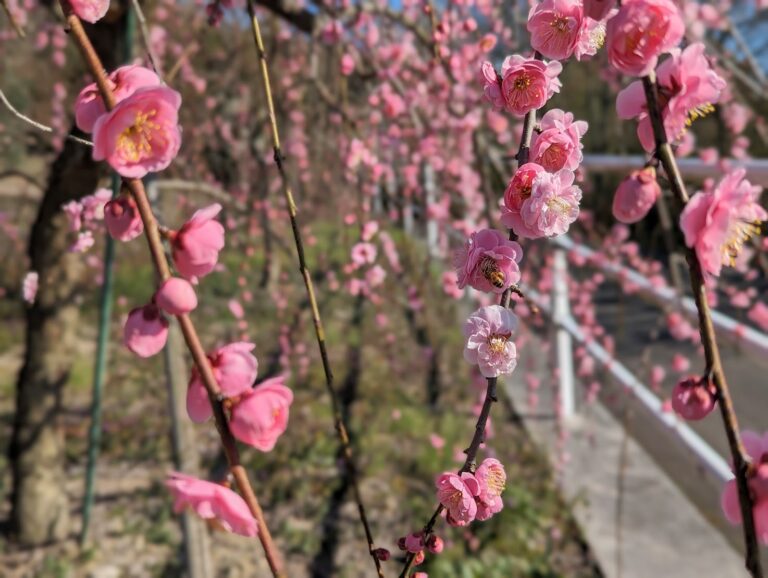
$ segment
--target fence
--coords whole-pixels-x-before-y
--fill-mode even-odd
[[[727,461],[684,421],[673,413],[664,409],[662,400],[658,397],[624,365],[596,341],[585,336],[577,322],[571,314],[568,293],[567,252],[574,252],[587,259],[591,265],[616,280],[627,280],[634,284],[642,295],[659,305],[695,318],[696,310],[694,300],[679,295],[670,287],[656,287],[644,276],[638,272],[623,266],[596,258],[596,252],[585,246],[576,243],[566,235],[551,241],[556,249],[553,259],[553,282],[551,298],[547,299],[535,290],[526,289],[526,294],[540,309],[542,314],[550,318],[555,328],[555,357],[557,364],[560,411],[565,420],[575,414],[575,383],[573,353],[573,341],[583,345],[589,354],[605,368],[652,416],[672,433],[674,438],[686,448],[717,481],[724,482],[733,477]],[[746,326],[720,312],[712,311],[714,325],[724,334],[744,345],[752,352],[760,354],[759,359],[763,359],[768,349],[768,335]]]

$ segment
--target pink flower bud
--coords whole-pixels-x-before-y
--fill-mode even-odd
[[[187,280],[176,277],[172,277],[163,282],[157,291],[155,297],[156,304],[165,312],[171,315],[180,315],[188,313],[197,307],[197,298],[194,290],[192,286]]]
[[[285,378],[281,376],[267,380],[256,388],[246,391],[240,401],[231,409],[230,428],[234,436],[241,441],[265,452],[272,450],[281,434],[286,430],[289,414],[289,408],[293,400],[293,392],[283,384]]]
[[[144,227],[134,200],[130,197],[121,196],[106,203],[104,211],[104,218],[105,224],[109,233],[114,239],[122,241],[129,241],[140,235],[143,231]]]
[[[391,556],[390,551],[384,548],[378,548],[374,550],[374,554],[379,561],[385,562],[389,560]]]
[[[701,420],[712,412],[716,405],[716,400],[714,388],[706,379],[700,379],[696,377],[690,377],[677,383],[673,390],[671,400],[673,410],[680,416],[686,420],[693,421]]]
[[[618,187],[615,194],[612,208],[614,217],[619,221],[626,224],[636,223],[645,217],[661,194],[661,190],[656,180],[656,173],[654,167],[648,167],[642,170],[633,171]]]
[[[425,554],[423,550],[418,552],[417,552],[414,557],[414,561],[412,565],[417,566],[423,563],[425,558]],[[425,573],[415,573],[414,576],[420,574],[425,577],[428,575]]]
[[[424,548],[424,544],[423,535],[421,532],[408,534],[405,539],[405,544],[407,552],[416,553],[421,552]]]
[[[182,227],[174,236],[172,254],[175,265],[181,275],[188,278],[201,277],[211,272],[217,264],[219,253],[224,246],[224,228],[215,218],[223,207],[217,203],[198,211]]]
[[[156,305],[148,304],[143,307],[134,309],[130,312],[124,327],[124,345],[135,354],[141,357],[150,357],[161,351],[167,341],[168,331],[168,321],[164,318]]]
[[[90,23],[94,23],[104,17],[109,8],[110,0],[70,0],[69,4],[72,8],[75,14],[81,19]]]
[[[441,553],[444,549],[444,541],[439,537],[435,535],[431,535],[427,541],[426,545],[429,552],[433,554],[437,554]]]
[[[406,544],[406,537],[401,537],[397,539],[397,544],[398,548],[402,551],[404,551],[407,549]]]

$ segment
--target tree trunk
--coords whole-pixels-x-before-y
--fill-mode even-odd
[[[82,256],[68,252],[71,241],[66,217],[60,209],[63,203],[94,193],[103,169],[91,159],[91,149],[68,140],[52,167],[47,187],[30,235],[28,251],[32,270],[39,273],[39,288],[35,303],[27,309],[26,348],[24,363],[17,382],[16,405],[9,455],[13,478],[11,528],[21,544],[34,545],[62,539],[69,533],[69,503],[64,487],[64,439],[59,422],[63,389],[71,369],[79,319],[78,296],[84,285],[87,272]],[[123,11],[112,11],[111,18],[87,29],[108,69],[114,67],[121,50],[124,36],[125,20]]]

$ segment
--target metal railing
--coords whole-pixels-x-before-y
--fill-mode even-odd
[[[587,352],[620,384],[656,419],[665,426],[675,439],[694,455],[704,468],[719,482],[723,483],[733,478],[728,462],[682,419],[672,412],[664,409],[662,400],[658,397],[623,364],[595,340],[587,337],[571,314],[568,296],[566,253],[562,248],[557,248],[554,257],[552,297],[551,304],[535,290],[527,289],[526,294],[540,309],[542,314],[549,317],[555,326],[556,336],[556,356],[558,367],[558,394],[562,419],[567,419],[575,414],[575,378],[573,370],[573,341],[583,345]]]

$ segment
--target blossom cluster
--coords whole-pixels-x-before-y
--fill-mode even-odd
[[[503,465],[497,460],[493,458],[487,458],[477,468],[474,473],[466,472],[459,474],[447,472],[439,476],[436,481],[438,500],[445,509],[448,523],[453,526],[465,526],[476,519],[482,521],[487,520],[503,509],[503,502],[500,496],[506,485],[506,475]]]
[[[84,132],[93,134],[93,159],[107,161],[118,174],[127,179],[137,179],[168,167],[178,153],[181,141],[178,113],[181,103],[179,93],[163,85],[155,72],[141,66],[131,65],[119,68],[106,76],[106,82],[114,100],[108,107],[99,85],[92,83],[81,91],[75,103],[76,125]],[[162,231],[170,245],[173,263],[178,276],[171,276],[162,282],[148,303],[131,311],[124,324],[124,345],[139,357],[149,357],[159,352],[166,344],[169,325],[167,316],[184,316],[199,305],[193,284],[214,270],[225,243],[223,226],[216,219],[223,207],[215,204],[199,210],[177,230]],[[271,451],[286,429],[293,395],[282,376],[269,379],[255,386],[259,362],[252,352],[256,345],[242,341],[219,347],[208,355],[210,367],[223,399],[229,429],[235,438],[264,452]],[[245,500],[226,486],[175,473],[168,478],[167,485],[175,497],[175,510],[190,507],[204,519],[213,519],[224,530],[247,536],[258,534],[257,523]],[[93,243],[90,229],[95,221],[103,221],[110,236],[121,241],[130,241],[141,234],[150,215],[143,215],[133,195],[121,194],[112,199],[108,190],[100,190],[96,194],[65,206],[71,229],[79,234],[78,248],[82,250]],[[187,410],[191,421],[204,422],[213,415],[213,407],[199,370],[194,367],[187,391]],[[93,23],[105,15],[109,1],[73,1],[69,4],[75,15]],[[30,301],[34,298],[30,281]]]
[[[645,76],[655,71],[661,117],[666,138],[669,143],[682,143],[692,122],[712,112],[726,87],[726,82],[712,65],[703,42],[694,42],[682,49],[678,48],[685,29],[683,14],[672,0],[631,0],[624,3],[615,15],[609,19],[606,30],[609,61],[616,70],[630,76]],[[749,239],[760,232],[760,222],[767,219],[768,215],[758,202],[761,189],[750,184],[743,170],[734,170],[723,178],[719,185],[696,193],[687,204],[680,218],[680,226],[685,236],[686,245],[694,251],[703,272],[710,278],[719,276],[724,265],[734,267]],[[645,217],[661,194],[653,168],[649,166],[642,170],[634,171],[624,180],[615,193],[613,211],[615,217],[623,223],[634,223]],[[617,114],[624,119],[638,118],[637,135],[644,149],[653,153],[656,143],[643,84],[640,80],[633,82],[619,93],[616,103]],[[660,57],[666,53],[670,55],[659,64]]]

